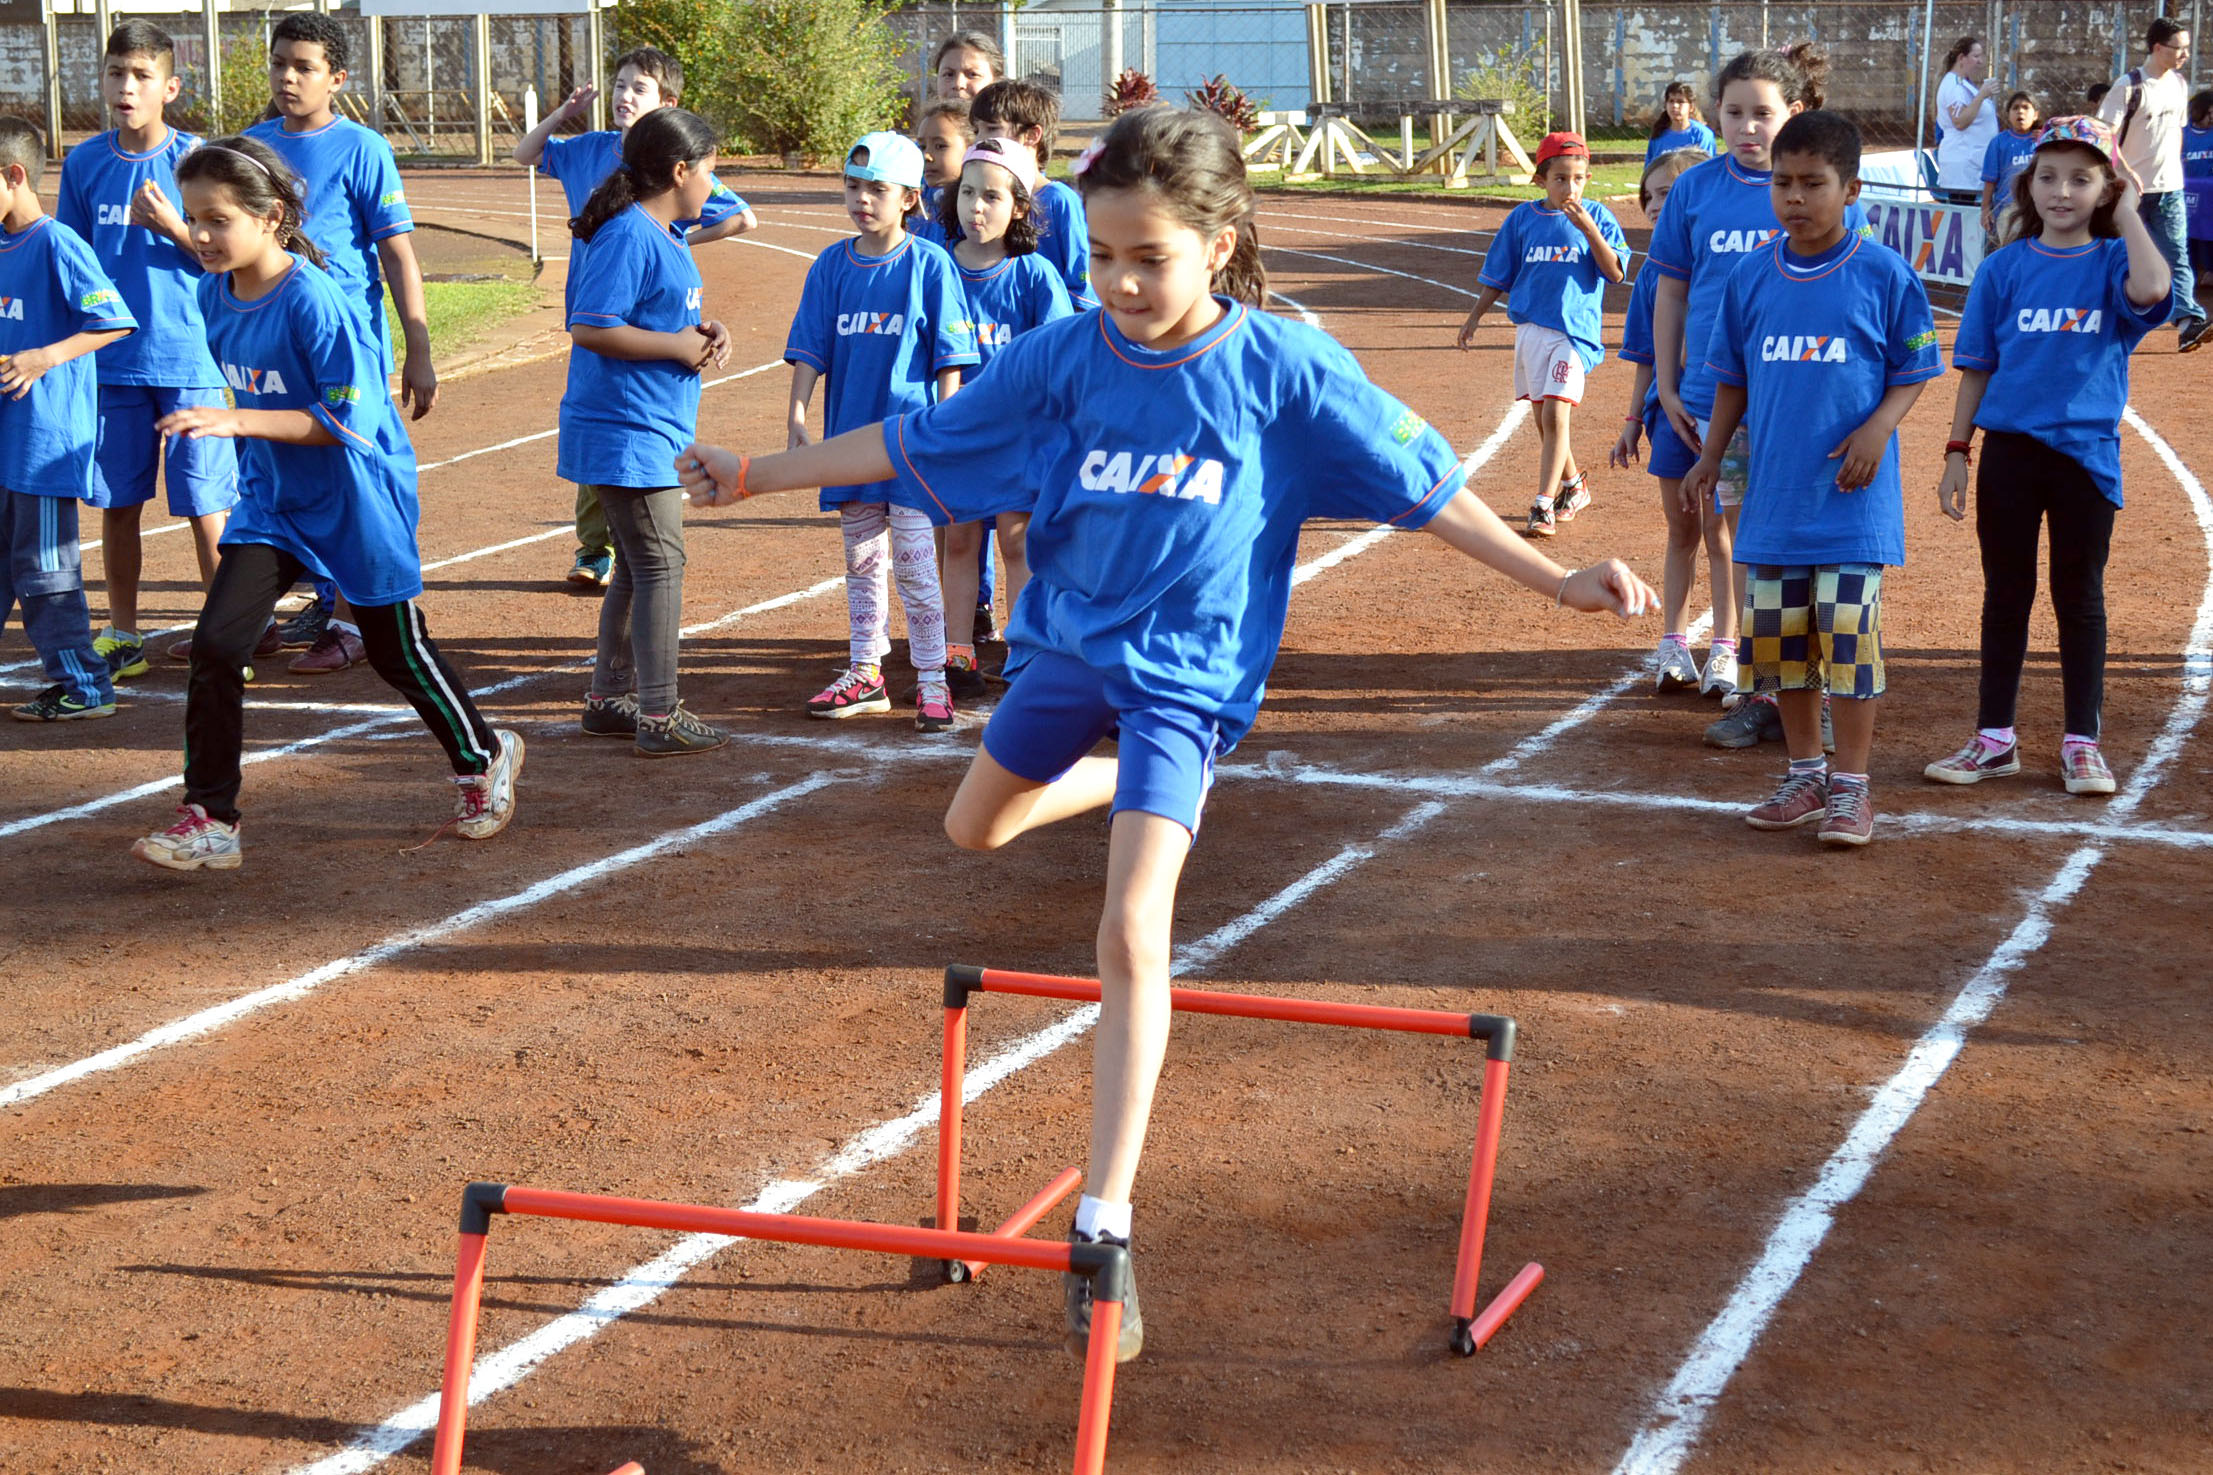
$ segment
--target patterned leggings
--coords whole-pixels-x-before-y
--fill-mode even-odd
[[[850,659],[856,665],[880,663],[889,650],[889,590],[885,564],[888,557],[907,621],[911,659],[921,681],[940,681],[945,675],[945,622],[932,527],[926,515],[918,510],[882,503],[854,502],[841,505],[850,627]]]

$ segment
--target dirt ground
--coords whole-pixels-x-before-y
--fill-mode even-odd
[[[1607,1471],[1854,1122],[1971,978],[1995,976],[2005,994],[1883,1152],[1721,1392],[1684,1468],[1705,1472],[2204,1470],[2213,1435],[2213,1284],[2202,1271],[2213,1205],[2213,1038],[2204,954],[2212,738],[2191,722],[2183,656],[2208,587],[2209,544],[2178,475],[2132,430],[2112,566],[2108,749],[2124,782],[2153,760],[2163,778],[2120,817],[2060,789],[2055,633],[2040,613],[2021,719],[2026,772],[1970,791],[1920,780],[1972,723],[1979,582],[1972,533],[1939,517],[1932,496],[1955,380],[1928,390],[1905,426],[1909,564],[1888,583],[1890,680],[1874,764],[1878,843],[1850,854],[1742,825],[1780,761],[1699,744],[1714,705],[1629,681],[1659,630],[1559,612],[1421,536],[1393,536],[1301,585],[1260,725],[1226,765],[1179,902],[1197,985],[1513,1015],[1520,1023],[1483,1292],[1534,1260],[1549,1278],[1483,1353],[1448,1356],[1446,1302],[1482,1066],[1465,1042],[1180,1018],[1138,1192],[1137,1240],[1148,1349],[1119,1379],[1108,1464],[1117,1471]],[[571,490],[553,475],[560,356],[456,380],[416,434],[428,563],[431,627],[499,720],[529,738],[519,819],[495,842],[419,849],[450,803],[436,751],[368,671],[299,679],[272,661],[251,691],[245,868],[180,878],[126,856],[174,802],[185,668],[158,662],[113,721],[0,733],[0,840],[25,886],[6,897],[0,1092],[257,989],[298,985],[255,1011],[0,1107],[0,1470],[222,1472],[313,1468],[437,1389],[462,1185],[477,1179],[913,1223],[931,1212],[934,1130],[872,1137],[934,1092],[945,963],[1088,972],[1105,828],[1072,822],[986,857],[952,851],[937,824],[977,730],[924,739],[899,716],[822,728],[797,710],[845,650],[835,522],[798,496],[695,517],[689,530],[684,699],[739,735],[717,755],[653,765],[575,731],[597,603],[563,588]],[[510,1475],[596,1475],[636,1458],[654,1475],[1064,1469],[1079,1391],[1050,1277],[1004,1268],[956,1289],[903,1260],[741,1243],[541,1362],[474,1411],[467,1467]],[[1274,283],[1466,452],[1508,413],[1510,331],[1451,349],[1496,209],[1302,199],[1262,213]],[[710,310],[733,329],[732,378],[705,391],[702,434],[745,448],[781,445],[784,334],[807,261],[844,231],[827,183],[739,178],[764,229],[702,253]],[[1081,1039],[1013,1074],[969,1108],[965,1212],[993,1222],[1084,1150],[1089,1050]],[[495,1225],[481,1352],[508,1348],[672,1246],[667,1234],[519,1219]],[[1600,370],[1575,437],[1598,498],[1552,550],[1567,564],[1618,552],[1656,582],[1664,531],[1650,477],[1601,465],[1631,376]],[[2206,375],[2161,333],[2137,356],[2134,403],[2191,475],[2213,466]],[[410,178],[424,220],[513,241],[526,203],[512,173]],[[198,601],[186,540],[147,542],[146,624],[188,628]],[[972,1011],[975,1063],[1063,1017],[1063,1006],[987,996]],[[1472,481],[1502,513],[1527,506],[1536,440],[1522,428]],[[1311,560],[1363,529],[1322,523],[1301,546]],[[18,635],[0,653],[19,688],[36,678]],[[427,1437],[383,1467],[427,1469]]]

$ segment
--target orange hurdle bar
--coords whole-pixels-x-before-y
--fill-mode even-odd
[[[1487,1045],[1478,1123],[1451,1296],[1452,1329],[1447,1342],[1455,1353],[1468,1357],[1489,1340],[1545,1277],[1541,1264],[1526,1265],[1479,1315],[1476,1302],[1510,1064],[1518,1032],[1514,1019],[1503,1016],[1293,999],[1171,987],[1174,1011],[1480,1039]],[[1097,1003],[1102,986],[1094,980],[956,965],[945,970],[944,1056],[941,1068],[938,1222],[941,1232],[958,1225],[967,1006],[971,993],[990,992]],[[948,1280],[961,1281],[963,1267],[948,1263]]]
[[[473,1363],[491,1215],[514,1214],[691,1232],[706,1232],[769,1241],[1088,1274],[1093,1283],[1094,1317],[1087,1353],[1074,1468],[1076,1475],[1102,1475],[1111,1406],[1120,1315],[1130,1279],[1125,1247],[1023,1239],[1019,1235],[987,1234],[775,1214],[480,1182],[469,1184],[463,1195],[455,1284],[431,1475],[459,1475],[467,1416],[467,1383]]]

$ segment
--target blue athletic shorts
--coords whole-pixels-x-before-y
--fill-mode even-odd
[[[139,506],[153,497],[165,439],[154,427],[162,417],[181,407],[226,405],[225,391],[218,388],[180,388],[101,384],[92,494],[84,500],[100,509]],[[234,442],[212,436],[195,440],[179,436],[167,438],[167,499],[171,515],[187,517],[228,511],[238,500],[238,474]]]
[[[1083,662],[1056,652],[1037,652],[1024,664],[996,706],[983,735],[983,746],[994,760],[1019,777],[1043,784],[1059,778],[1118,725],[1119,763],[1113,813],[1129,810],[1162,816],[1196,834],[1222,740],[1218,722],[1209,715],[1115,691],[1114,684]]]
[[[1646,458],[1647,469],[1653,477],[1679,481],[1695,463],[1697,456],[1677,435],[1664,409],[1655,405],[1647,416],[1646,429],[1649,442]]]

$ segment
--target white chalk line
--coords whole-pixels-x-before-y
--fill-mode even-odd
[[[0,824],[0,839],[72,820],[88,817],[119,805],[165,793],[182,786],[182,774],[172,774],[90,800]],[[397,708],[390,713],[332,729],[273,748],[244,754],[242,767],[293,757],[341,740],[362,737],[394,724],[419,720],[411,708]],[[682,630],[684,636],[708,633],[748,617],[776,610],[845,587],[842,573],[802,590],[782,594]],[[524,673],[473,691],[472,699],[481,701],[555,675],[589,668],[590,661],[564,664]]]
[[[1472,299],[1478,296],[1476,292],[1448,283],[1372,263],[1356,261],[1344,257],[1262,241],[1262,250],[1271,252],[1312,258],[1358,269],[1402,278],[1419,282]]]
[[[2050,939],[2053,915],[2075,899],[2107,852],[2094,842],[2073,851],[2031,903],[2022,919],[1916,1042],[1900,1069],[1881,1087],[1807,1190],[1789,1200],[1762,1251],[1654,1403],[1617,1465],[1613,1475],[1674,1475],[1689,1458],[1716,1403],[1826,1238],[1838,1212],[1856,1196],[1881,1158],[1958,1055],[1969,1031],[1986,1020],[2005,995],[2009,980]],[[2109,810],[2125,820],[2159,782],[2202,720],[2213,679],[2213,499],[2172,448],[2132,407],[2123,419],[2144,439],[2181,485],[2207,546],[2209,574],[2185,649],[2185,676],[2170,716],[2128,784],[2110,803]]]
[[[618,873],[673,850],[716,836],[839,781],[840,775],[820,771],[713,817],[603,858],[571,868],[513,894],[466,908],[437,922],[401,931],[366,949],[326,963],[286,981],[232,999],[150,1030],[132,1041],[0,1088],[0,1108],[16,1106],[91,1075],[117,1070],[159,1050],[204,1037],[251,1014],[307,996],[327,984]]]

